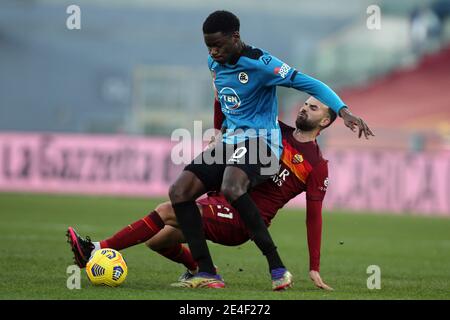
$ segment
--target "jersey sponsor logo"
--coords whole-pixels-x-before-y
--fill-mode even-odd
[[[292,159],[292,163],[297,164],[301,163],[302,161],[303,163],[303,156],[300,154],[295,154]]]
[[[275,184],[280,187],[282,187],[283,183],[287,180],[286,179],[290,174],[289,170],[285,168],[278,174],[273,175],[272,179]]]
[[[238,76],[239,81],[244,84],[248,83],[249,79],[248,75],[244,72],[240,72]]]
[[[264,56],[263,55],[262,60],[265,65],[268,65],[272,59],[272,57],[270,56]]]
[[[274,69],[274,73],[279,75],[284,79],[287,75],[291,69],[292,68],[285,63],[283,63],[281,67],[278,67]]]
[[[219,100],[222,104],[224,106],[229,110],[233,110],[239,108],[241,101],[239,96],[234,89],[233,89],[229,87],[225,87],[219,91]]]

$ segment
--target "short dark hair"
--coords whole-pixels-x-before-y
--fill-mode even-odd
[[[207,17],[203,24],[203,34],[210,34],[218,32],[221,32],[225,34],[229,34],[240,30],[240,22],[237,16],[228,11],[220,10],[212,13]]]
[[[335,111],[328,107],[328,113],[330,120],[329,124],[328,124],[324,127],[320,130],[322,130],[328,127],[335,121],[337,117],[337,113]]]

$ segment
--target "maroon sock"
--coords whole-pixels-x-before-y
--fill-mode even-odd
[[[155,210],[145,217],[131,224],[119,231],[111,237],[107,239],[100,242],[100,248],[111,248],[117,250],[121,250],[135,245],[146,241],[151,238],[160,231],[164,227],[164,223],[159,215]]]
[[[167,248],[160,250],[156,251],[163,256],[175,262],[183,264],[184,266],[190,270],[196,270],[198,265],[197,264],[193,258],[189,249],[181,244],[177,244],[169,248]]]

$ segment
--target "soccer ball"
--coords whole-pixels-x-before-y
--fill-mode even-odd
[[[109,248],[105,248],[103,249],[97,250],[88,262],[86,268],[87,275],[91,283],[95,285],[103,285],[111,287],[119,286],[126,279],[127,273],[127,265],[120,252]]]

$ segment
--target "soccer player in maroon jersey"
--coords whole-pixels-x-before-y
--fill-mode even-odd
[[[310,261],[310,277],[316,286],[323,289],[332,290],[322,280],[319,273],[322,224],[322,204],[328,185],[328,170],[327,161],[323,158],[316,140],[318,134],[336,119],[336,115],[333,111],[312,96],[301,106],[297,115],[295,128],[280,122],[284,150],[280,160],[280,170],[274,177],[251,190],[250,195],[260,211],[265,223],[268,227],[276,214],[287,202],[301,193],[306,191],[306,215],[307,233]],[[152,249],[173,261],[184,264],[188,270],[175,285],[185,287],[194,287],[190,280],[196,272],[197,264],[192,257],[187,246],[182,245],[185,241],[182,233],[178,226],[175,214],[169,201],[161,204],[147,216],[129,225],[108,239],[98,242],[93,242],[88,238],[81,238],[71,226],[68,230],[68,238],[75,256],[75,263],[84,268],[93,251],[103,248],[111,248],[119,250],[144,242]],[[236,210],[230,205],[221,193],[209,193],[206,197],[197,201],[197,205],[202,215],[203,226],[206,238],[216,243],[228,246],[237,246],[251,239],[248,231]],[[283,282],[272,281],[273,290],[287,289],[293,281]]]

